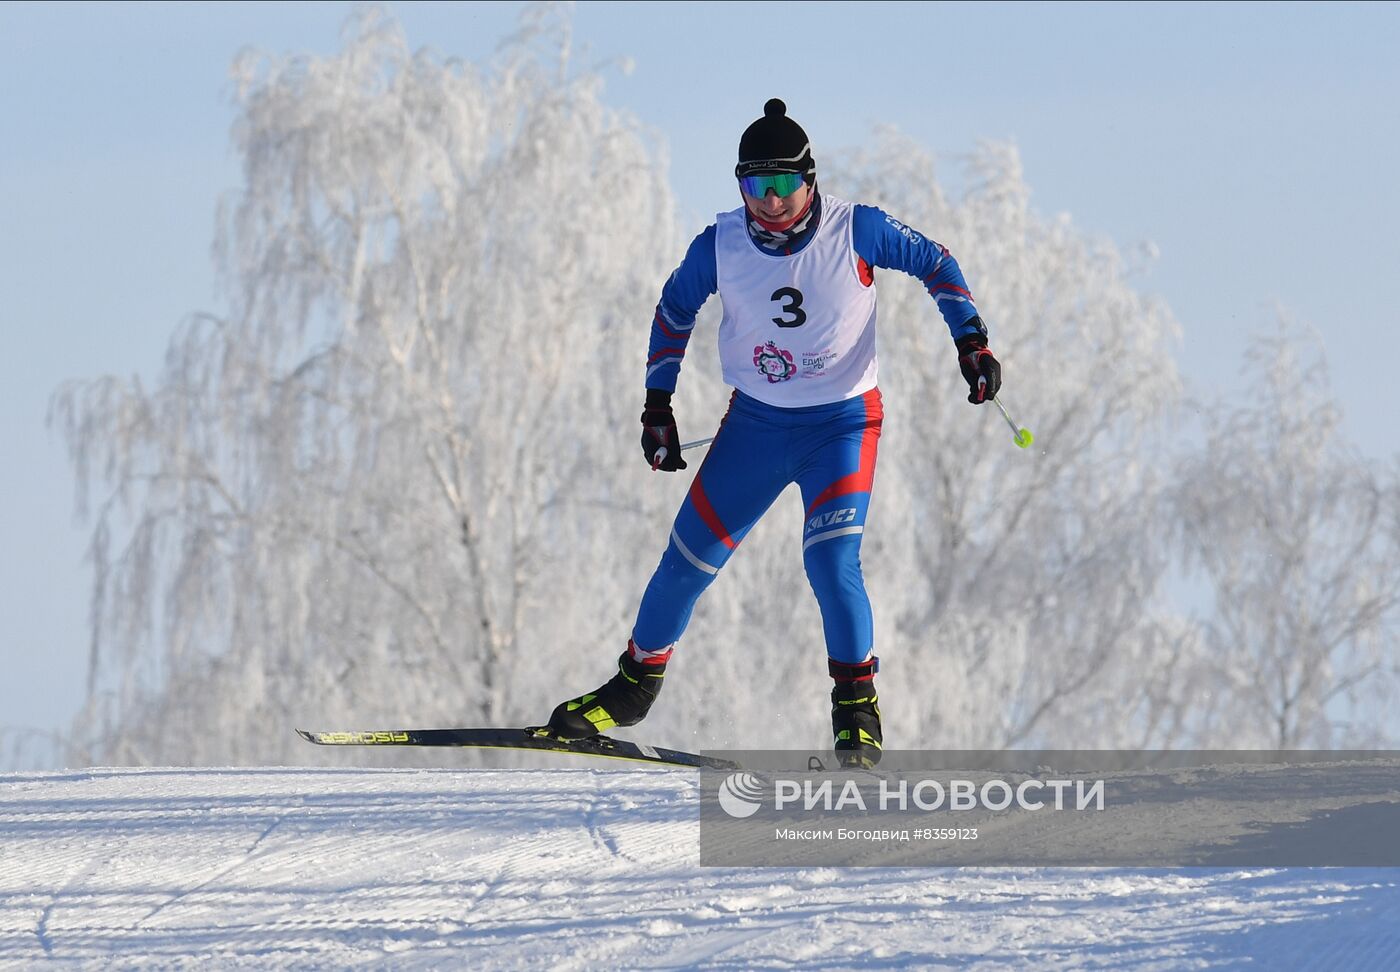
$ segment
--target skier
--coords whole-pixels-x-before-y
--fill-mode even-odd
[[[821,611],[830,673],[834,747],[843,765],[872,766],[878,761],[883,740],[876,689],[872,616],[858,556],[870,497],[883,412],[876,371],[874,269],[901,270],[921,279],[950,329],[971,403],[989,402],[1000,387],[1000,366],[987,345],[987,333],[957,263],[945,247],[877,209],[821,194],[807,134],[775,97],[741,137],[735,171],[744,206],[718,216],[690,245],[682,263],[664,285],[651,327],[641,445],[651,468],[669,472],[686,469],[670,401],[698,310],[717,291],[724,306],[719,338],[723,378],[734,388],[727,413],[675,519],[664,554],[644,593],[630,639],[611,681],[554,709],[547,730],[561,739],[577,739],[641,721],[658,695],[669,659],[699,598],[758,519],[789,483],[799,483],[804,509],[803,564]]]

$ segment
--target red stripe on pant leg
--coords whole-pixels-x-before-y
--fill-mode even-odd
[[[701,476],[698,472],[692,482],[689,492],[689,499],[695,507],[701,518],[720,541],[730,549],[735,549],[737,545],[723,524],[704,492],[701,482]]]
[[[873,389],[862,396],[865,407],[865,426],[862,436],[859,462],[857,471],[840,478],[820,493],[808,507],[807,516],[812,516],[821,505],[838,496],[853,493],[868,492],[872,489],[877,453],[877,448],[883,414],[882,403],[878,389]]]

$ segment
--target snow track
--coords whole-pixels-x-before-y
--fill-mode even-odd
[[[310,769],[196,770],[104,770],[0,776],[0,967],[29,967],[44,959],[69,967],[438,967],[587,969],[626,968],[1133,968],[1388,969],[1400,967],[1400,873],[1391,870],[853,869],[704,869],[698,866],[698,775],[689,771],[600,769],[405,771]]]

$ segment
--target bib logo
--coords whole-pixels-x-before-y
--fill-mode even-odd
[[[769,383],[776,383],[790,379],[796,371],[793,355],[789,350],[778,348],[771,340],[764,345],[755,347],[753,361],[760,373],[764,375]]]

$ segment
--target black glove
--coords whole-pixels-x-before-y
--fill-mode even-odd
[[[642,427],[641,444],[646,458],[653,470],[674,471],[685,469],[687,465],[681,456],[680,442],[674,417],[670,403],[672,393],[661,389],[647,388],[645,408],[641,416]]]
[[[968,401],[977,404],[989,401],[998,394],[1001,383],[1001,366],[988,348],[985,336],[976,333],[960,339],[955,343],[959,354],[959,365],[963,376],[968,383],[970,389]]]

